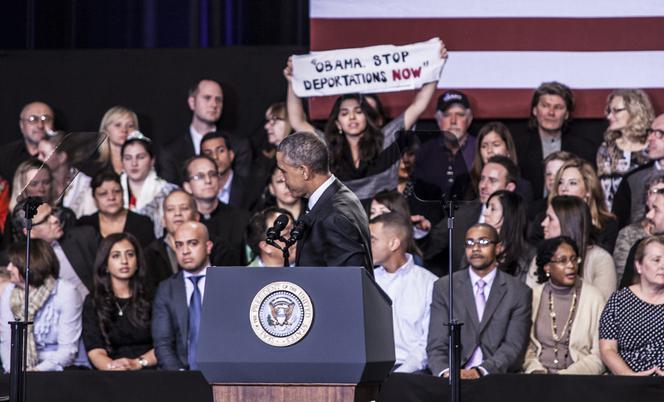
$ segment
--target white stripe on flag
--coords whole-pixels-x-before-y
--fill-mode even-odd
[[[564,18],[592,18],[664,16],[664,1],[660,0],[558,0],[552,1],[522,0],[380,0],[310,0],[310,18],[354,18],[358,19],[399,18],[483,18],[524,17]]]
[[[578,89],[651,88],[664,88],[664,51],[599,52],[465,52],[451,52],[439,83],[439,88],[536,88],[541,82],[556,80]]]

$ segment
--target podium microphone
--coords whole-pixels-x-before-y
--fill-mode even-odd
[[[279,239],[282,231],[288,225],[289,221],[289,217],[284,214],[280,214],[275,220],[272,227],[267,229],[266,236],[267,240],[273,241]]]
[[[304,233],[305,228],[305,224],[300,220],[298,219],[295,223],[290,233],[290,240],[293,242],[297,241],[301,239]]]

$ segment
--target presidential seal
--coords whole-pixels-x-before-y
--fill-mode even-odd
[[[262,288],[253,299],[250,309],[250,323],[253,330],[260,340],[272,346],[281,347],[289,346],[298,342],[306,335],[310,328],[313,320],[313,307],[310,297],[300,286],[290,282],[281,281],[271,283]]]

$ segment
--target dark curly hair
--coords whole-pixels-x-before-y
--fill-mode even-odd
[[[146,279],[146,272],[147,268],[140,243],[131,233],[113,233],[104,238],[99,245],[94,265],[94,284],[93,303],[97,316],[101,332],[108,350],[111,346],[108,334],[116,319],[117,305],[116,307],[117,297],[113,291],[110,276],[108,272],[108,261],[112,247],[120,241],[126,240],[131,243],[136,253],[137,265],[137,270],[135,274],[129,281],[129,287],[131,291],[131,299],[124,311],[130,323],[134,326],[140,328],[149,328],[151,319],[151,309],[152,291]]]
[[[567,236],[558,236],[558,237],[547,239],[541,242],[537,250],[536,260],[537,272],[537,283],[545,283],[548,279],[544,270],[544,266],[550,262],[558,249],[562,244],[566,244],[570,246],[578,256],[579,254],[579,250],[574,240]],[[580,264],[579,267],[578,275],[582,275],[582,267]]]

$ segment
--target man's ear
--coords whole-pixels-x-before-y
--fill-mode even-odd
[[[435,120],[440,130],[442,130],[442,124],[443,112],[439,110],[437,110],[434,115]]]
[[[499,241],[500,242],[496,243],[496,253],[494,254],[498,255],[502,253],[504,249],[503,243]]]
[[[390,251],[394,252],[398,251],[401,246],[401,241],[399,238],[395,237],[394,237],[390,240],[389,244],[389,247]]]
[[[506,187],[507,190],[511,192],[514,192],[516,189],[516,183],[514,182],[509,182]]]
[[[189,182],[188,181],[184,181],[183,184],[183,188],[188,194],[192,194],[192,190]]]
[[[229,150],[229,152],[231,163],[234,161],[235,155],[235,154],[233,150]]]
[[[193,96],[189,96],[188,99],[188,105],[191,111],[194,111],[195,107],[195,100]]]
[[[301,165],[297,168],[301,169],[301,174],[302,174],[305,181],[310,179],[312,176],[312,172],[310,168],[308,166],[304,165]]]
[[[270,255],[272,252],[273,247],[267,244],[265,240],[259,242],[259,249],[264,253],[268,255]]]

